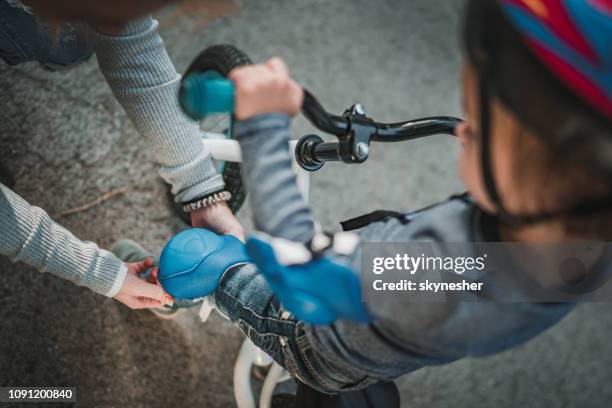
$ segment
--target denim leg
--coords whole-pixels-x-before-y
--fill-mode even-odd
[[[5,0],[0,0],[0,58],[10,65],[15,65],[27,62],[36,61],[42,64],[46,69],[55,70],[71,67],[90,58],[93,54],[93,48],[78,26],[66,23],[51,29],[41,24],[40,20],[29,11],[12,2]]]
[[[268,285],[265,279],[251,263],[227,271],[222,278],[214,294],[216,304],[220,311],[242,330],[253,343],[266,352],[278,363],[285,368],[300,381],[317,390],[326,393],[333,393],[350,389],[364,388],[378,381],[360,374],[354,375],[348,374],[329,361],[331,357],[319,351],[306,334],[304,322],[296,320],[288,311],[284,309]]]
[[[278,301],[274,296],[263,276],[259,274],[254,264],[247,264],[227,271],[223,276],[214,294],[216,304],[220,311],[234,323],[259,347],[268,353],[276,362],[286,367],[283,345],[288,343],[282,339],[295,338],[298,323],[289,313],[284,311]]]

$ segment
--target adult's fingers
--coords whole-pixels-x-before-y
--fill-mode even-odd
[[[123,295],[119,295],[115,297],[115,301],[116,300],[131,309],[137,309],[139,305],[139,303],[137,297],[133,296]]]
[[[151,272],[151,276],[152,282],[150,283],[155,283],[155,284],[159,283],[158,277],[158,273],[159,269],[158,267],[154,267]]]
[[[146,283],[147,286],[140,292],[140,296],[156,300],[164,304],[172,302],[172,298],[168,295],[166,293],[160,285],[156,284],[152,284]]]
[[[122,302],[131,309],[144,309],[162,307],[163,303],[159,301],[153,299],[133,296],[130,296],[129,298]]]
[[[142,280],[138,279],[138,281],[133,283],[132,287],[130,289],[128,294],[134,296],[142,297],[157,300],[163,303],[168,303],[171,301],[171,297],[168,295],[166,293],[160,285],[156,284],[149,283]]]
[[[153,266],[153,259],[151,258],[147,258],[143,260],[138,262],[133,263],[130,272],[137,275],[141,273],[146,271],[149,268]]]
[[[139,309],[144,309],[161,307],[164,303],[153,299],[139,297],[141,298],[136,298],[136,302],[138,310]]]

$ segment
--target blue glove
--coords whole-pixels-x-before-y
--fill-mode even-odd
[[[250,262],[243,243],[232,235],[219,235],[206,229],[192,228],[181,232],[173,237],[166,245],[160,257],[158,279],[165,291],[179,300],[187,300],[203,298],[211,294],[217,287],[224,272],[233,267]]]
[[[279,262],[271,245],[258,237],[250,237],[247,242],[246,247],[248,254],[259,270],[261,274],[265,276],[273,291],[285,308],[291,312],[299,319],[314,324],[330,324],[339,319],[346,319],[364,323],[368,323],[372,320],[361,301],[360,282],[355,273],[348,268],[324,258],[301,264],[286,266]]]

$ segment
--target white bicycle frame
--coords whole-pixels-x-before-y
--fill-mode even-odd
[[[272,397],[276,384],[289,379],[290,375],[267,354],[256,346],[247,338],[243,342],[234,366],[233,376],[234,394],[238,408],[270,408]],[[242,162],[242,155],[238,141],[226,139],[224,135],[207,133],[203,143],[214,159],[230,162]],[[293,160],[293,168],[296,173],[298,186],[305,200],[308,201],[309,195],[309,173],[301,168],[297,163],[294,156],[296,141],[291,140],[290,144]],[[251,373],[254,365],[262,367],[270,366],[269,370],[260,393],[258,405],[256,405],[251,383]],[[210,312],[209,304],[205,301],[199,314],[204,321]]]

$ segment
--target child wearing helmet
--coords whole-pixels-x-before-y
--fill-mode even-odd
[[[612,37],[612,0],[470,0],[465,21],[465,59],[462,78],[465,120],[456,131],[461,147],[459,171],[468,193],[416,212],[372,223],[360,231],[361,242],[543,242],[608,241],[612,235],[612,187],[608,182],[612,169],[612,58],[608,45]],[[469,356],[487,356],[523,343],[559,322],[574,308],[576,301],[550,302],[525,301],[509,303],[465,302],[414,303],[408,308],[385,302],[367,304],[369,319],[360,322],[343,318],[328,324],[312,324],[295,317],[280,293],[274,293],[264,257],[251,256],[261,272],[252,267],[227,269],[212,295],[218,308],[241,328],[257,344],[306,385],[326,393],[361,389],[381,381],[390,380],[425,366],[444,364]],[[288,147],[290,117],[300,110],[304,93],[281,60],[276,58],[264,64],[238,68],[229,75],[236,85],[236,133],[242,147],[244,167],[257,229],[276,237],[308,244],[315,236],[315,222],[295,183]],[[358,275],[362,253],[359,245],[353,253],[343,256],[327,255]],[[580,286],[598,277],[601,271],[590,270],[575,283]],[[516,268],[516,275],[529,275],[535,272]],[[520,298],[520,287],[507,287],[516,294]],[[609,262],[602,272],[610,272]]]

